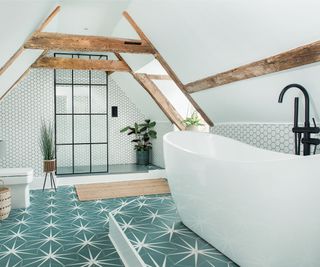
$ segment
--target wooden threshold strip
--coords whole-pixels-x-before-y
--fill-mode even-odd
[[[139,180],[120,182],[99,183],[95,184],[89,184],[75,185],[76,190],[80,201],[85,201],[105,199],[124,197],[128,197],[144,195],[161,194],[166,194],[171,193],[166,179],[160,178],[158,179],[153,179]]]

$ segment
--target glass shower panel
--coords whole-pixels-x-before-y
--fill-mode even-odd
[[[88,115],[74,115],[74,143],[90,143],[90,116]]]
[[[108,170],[108,149],[107,144],[93,144],[92,147],[92,168],[92,172],[107,172]]]
[[[105,72],[101,71],[91,71],[91,83],[92,85],[97,84],[105,85],[107,82],[107,81],[106,77]],[[98,57],[94,58],[91,59],[96,59],[96,60],[100,58]],[[106,60],[105,56],[102,60]]]
[[[72,104],[73,106],[72,99],[72,86],[70,85],[57,85],[56,88],[56,113],[59,114],[71,114],[72,112]]]
[[[89,80],[89,71],[87,70],[74,70],[74,84],[81,84],[88,85],[90,81]]]
[[[85,85],[74,85],[74,94],[73,98],[74,106],[74,113],[78,114],[81,113],[88,113],[90,112],[89,107],[89,86]]]
[[[107,113],[107,90],[106,86],[102,86],[92,85],[91,88],[91,107],[92,113]]]
[[[56,72],[56,83],[61,84],[59,83],[66,84],[72,84],[72,70],[57,69]]]
[[[72,133],[73,125],[72,120],[72,116],[70,115],[58,115],[57,113],[56,118],[56,143],[59,144],[70,144],[73,142]]]
[[[72,145],[59,145],[61,146],[57,146],[56,157],[57,155],[57,174],[69,174],[73,173],[73,156]]]
[[[102,71],[80,70],[54,70],[55,106],[55,119],[57,167],[57,174],[70,174],[101,172],[108,172],[108,76],[106,72]],[[84,59],[107,60],[107,55],[72,54],[62,53],[54,53],[54,57],[77,58]]]
[[[89,173],[90,171],[90,167],[91,163],[90,160],[90,145],[74,145],[74,173]]]
[[[92,143],[103,143],[107,142],[107,116],[105,115],[92,115],[91,118],[91,133]]]

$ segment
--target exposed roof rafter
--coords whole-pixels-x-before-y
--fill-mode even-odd
[[[0,75],[4,73],[13,63],[22,53],[25,49],[23,44],[9,59],[0,69]],[[61,6],[58,5],[43,22],[37,29],[35,32],[35,33],[40,32],[48,25],[61,9]]]
[[[166,97],[156,85],[150,78],[148,74],[134,73],[133,71],[124,59],[119,53],[115,53],[115,55],[119,60],[120,61],[127,65],[127,66],[130,70],[130,72],[133,77],[149,94],[154,100],[170,121],[174,124],[181,130],[185,129],[185,127],[183,123],[182,122],[183,119]]]
[[[138,73],[132,73],[133,76],[139,83],[150,95],[158,105],[171,122],[177,126],[180,130],[184,130],[186,126],[182,123],[183,119],[181,116],[170,102],[166,97],[154,83],[148,76],[149,75]]]
[[[211,76],[189,83],[185,85],[186,90],[190,93],[198,92],[207,89],[216,87],[230,83],[264,75],[281,71],[313,63],[320,61],[320,41],[318,41],[313,43],[302,46],[255,62],[235,68],[231,70],[227,71]]]
[[[156,74],[144,74],[147,75],[149,79],[154,80],[170,80],[172,81],[171,77],[168,75],[164,75],[158,74],[160,75]]]
[[[130,53],[134,53],[153,54],[154,52],[153,48],[148,44],[144,41],[140,40],[111,37],[96,36],[80,35],[68,34],[56,33],[42,32],[38,32],[33,34],[29,40],[25,43],[24,48],[33,49],[42,49],[62,51],[85,51],[108,52]]]
[[[107,60],[85,59],[74,58],[52,57],[41,57],[31,66],[34,68],[40,68],[63,69],[87,70],[111,71],[127,72],[131,70],[122,61],[116,60]]]
[[[25,70],[20,76],[6,92],[0,97],[0,101],[3,100],[6,95],[19,83],[25,78],[30,71],[31,70],[31,66]],[[48,51],[44,51],[38,58],[40,58],[46,54],[47,52]]]
[[[184,85],[183,84],[173,70],[159,52],[148,38],[141,29],[136,23],[130,15],[129,15],[127,11],[123,12],[124,18],[125,17],[134,29],[142,40],[146,41],[154,51],[154,53],[155,57],[166,71],[171,78],[177,85],[181,91],[189,101],[195,109],[209,126],[213,126],[213,122],[211,120],[192,97],[185,89]]]

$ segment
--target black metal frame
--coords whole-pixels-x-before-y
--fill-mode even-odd
[[[71,83],[65,83],[57,82],[57,74],[55,69],[54,71],[54,100],[55,122],[55,148],[57,152],[57,146],[63,146],[67,145],[72,146],[72,172],[68,173],[59,173],[57,168],[56,174],[59,175],[82,174],[97,173],[105,173],[109,172],[109,139],[108,128],[109,124],[108,117],[109,110],[108,109],[108,72],[105,73],[106,77],[106,83],[102,84],[96,84],[91,82],[92,74],[91,76],[92,71],[88,69],[89,73],[89,83],[74,83],[74,70],[71,70]],[[57,113],[56,101],[57,91],[57,85],[67,85],[71,86],[72,90],[72,113]],[[90,127],[89,131],[90,135],[90,142],[82,143],[74,143],[74,117],[78,115],[82,115],[89,116],[89,123]],[[74,113],[74,86],[78,86],[76,85],[89,86],[89,113]],[[67,116],[72,116],[72,143],[57,143],[57,117],[62,115]],[[90,149],[90,172],[75,172],[75,145],[89,145]],[[91,93],[94,86],[106,86],[106,113],[92,113],[92,97]],[[92,171],[92,145],[98,145],[103,144],[107,146],[106,157],[107,157],[106,164],[106,171]],[[106,142],[92,142],[92,116],[97,115],[106,116]],[[68,55],[72,57],[72,58],[76,57],[85,56],[91,59],[92,56],[97,56],[101,59],[104,58],[108,59],[107,55],[84,54],[66,53],[54,53],[54,57],[61,55]]]

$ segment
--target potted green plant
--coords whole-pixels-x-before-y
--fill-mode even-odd
[[[187,117],[186,119],[182,121],[186,127],[186,130],[191,131],[201,131],[204,125],[204,124],[201,123],[201,121],[200,117],[199,117],[197,112],[193,112],[191,116],[192,117]]]
[[[51,123],[47,124],[43,121],[42,122],[40,132],[40,146],[43,157],[43,171],[47,173],[55,171],[56,169],[55,149],[54,144],[54,134],[53,127]]]
[[[152,144],[151,139],[156,139],[157,137],[157,133],[154,129],[155,125],[156,127],[156,122],[148,119],[143,123],[139,124],[135,122],[134,126],[128,126],[124,128],[120,131],[121,133],[125,132],[129,135],[134,135],[134,139],[131,142],[135,143],[134,148],[136,150],[137,162],[138,165],[148,165],[149,163],[150,155],[150,151],[152,148]]]

